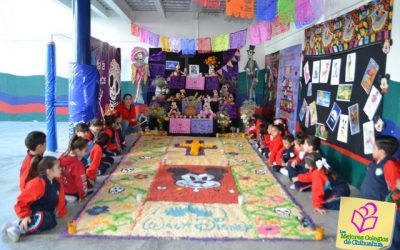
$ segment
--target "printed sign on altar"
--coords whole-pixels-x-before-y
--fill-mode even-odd
[[[205,84],[205,78],[201,76],[188,76],[186,79],[186,89],[203,90],[204,90]]]
[[[191,130],[192,134],[209,134],[213,133],[213,119],[192,119],[191,126]]]
[[[340,207],[336,241],[336,247],[342,249],[382,249],[390,246],[392,242],[393,231],[396,211],[395,203],[384,202],[350,197],[342,197],[340,203]]]
[[[170,133],[179,134],[190,134],[191,130],[191,121],[190,119],[176,118],[171,118],[169,122],[169,131]]]

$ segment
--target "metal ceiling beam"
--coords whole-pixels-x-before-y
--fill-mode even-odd
[[[163,5],[161,1],[162,0],[154,0],[154,3],[158,11],[164,19],[165,18],[166,18],[165,10]]]
[[[108,13],[107,9],[102,6],[98,1],[99,0],[91,0],[91,10],[95,12],[97,14],[102,17],[108,17]]]
[[[199,17],[199,14],[202,10],[203,8],[204,7],[197,3],[196,3],[193,1],[191,1],[190,8],[192,12],[192,19],[197,19],[198,21]]]
[[[130,6],[127,4],[125,0],[104,0],[107,5],[123,19],[128,22],[130,23],[133,22],[133,12]]]

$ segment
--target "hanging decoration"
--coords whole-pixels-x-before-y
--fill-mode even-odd
[[[165,36],[161,35],[160,38],[160,42],[162,50],[162,51],[169,52],[170,52],[170,45],[169,38]]]
[[[169,41],[170,47],[170,51],[173,52],[177,52],[177,54],[180,50],[181,52],[181,40],[178,38],[170,38]]]
[[[311,23],[315,20],[315,14],[314,10],[312,6],[311,0],[296,0],[296,6],[295,4],[296,10],[296,21],[295,23],[297,28],[300,28],[307,25]]]
[[[139,25],[135,23],[131,23],[131,34],[136,37],[138,37],[140,33],[139,34],[139,29],[140,29]]]
[[[198,53],[210,53],[212,51],[211,44],[211,38],[209,37],[205,37],[207,38],[198,38],[197,41],[197,47]]]
[[[134,86],[134,92],[133,99],[134,103],[144,103],[142,92],[142,83],[146,83],[147,82],[148,74],[148,66],[145,62],[146,58],[148,57],[148,53],[146,49],[140,47],[136,47],[132,50],[131,54],[132,66],[132,75],[131,79]]]
[[[224,34],[212,38],[212,50],[215,52],[225,51],[229,49],[229,34]]]
[[[288,23],[282,23],[277,19],[271,24],[272,28],[272,36],[274,36],[282,34],[288,31],[290,27],[290,24]]]
[[[279,17],[279,21],[282,22],[292,22],[294,21],[295,11],[295,0],[278,0],[278,4],[277,6],[278,10],[277,10]]]
[[[383,42],[391,37],[393,4],[393,0],[375,0],[377,1],[372,1],[365,5],[346,14],[336,18],[314,26],[305,30],[305,55],[321,55],[342,52],[362,46],[377,42]]]
[[[148,43],[149,41],[149,31],[143,28],[140,28],[139,30],[140,42],[144,43]]]
[[[263,20],[267,21],[272,22],[275,20],[277,12],[277,1],[279,0],[259,0],[257,1],[256,10],[256,19],[259,20]]]
[[[148,33],[149,35],[149,43],[148,41],[149,45],[150,45],[154,47],[158,47],[159,43],[159,35],[155,33],[149,31]]]
[[[242,48],[243,47],[246,45],[247,31],[247,29],[239,31],[230,34],[229,42],[230,44],[230,49]]]
[[[271,39],[272,28],[271,27],[271,23],[264,21],[258,23],[257,24],[250,27],[250,44],[253,45],[257,45],[265,42]]]
[[[181,50],[183,55],[192,55],[196,54],[196,48],[195,39],[181,39]]]
[[[249,19],[253,19],[254,15],[254,0],[227,0],[226,3],[226,15],[231,16]]]

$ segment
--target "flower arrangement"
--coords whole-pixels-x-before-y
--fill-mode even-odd
[[[231,119],[227,112],[224,110],[220,110],[222,111],[217,112],[216,116],[217,122],[217,126],[224,132],[231,122]]]
[[[249,124],[250,119],[252,118],[255,112],[255,103],[252,101],[250,101],[246,100],[246,102],[245,100],[240,108],[240,117],[244,126],[247,127]]]
[[[204,60],[204,63],[208,65],[208,66],[212,66],[211,65],[215,67],[216,67],[221,63],[217,60],[219,59],[215,56],[209,56],[208,58]]]
[[[151,104],[148,109],[148,115],[156,119],[158,123],[161,128],[163,127],[163,124],[167,119],[168,121],[167,112],[165,108],[160,106],[159,104],[155,103],[156,104]]]

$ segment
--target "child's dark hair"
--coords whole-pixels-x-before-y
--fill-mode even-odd
[[[91,126],[98,127],[103,127],[104,123],[99,119],[95,118],[96,119],[93,119],[90,123]]]
[[[317,167],[316,163],[317,161],[322,159],[322,157],[320,153],[316,152],[312,152],[312,153],[307,154],[304,159],[305,165],[306,165],[314,169],[318,168]]]
[[[284,140],[290,143],[293,143],[295,138],[294,137],[292,134],[288,134],[283,136],[283,140]]]
[[[28,149],[32,151],[35,151],[37,146],[45,143],[46,141],[46,137],[45,133],[38,131],[32,131],[26,136],[25,140],[25,144]]]
[[[104,132],[101,131],[97,136],[95,143],[101,146],[105,146],[109,141],[110,139],[109,135]]]
[[[260,126],[260,134],[264,135],[267,134],[268,124],[264,122],[262,122]]]
[[[75,134],[77,132],[89,132],[89,126],[85,123],[79,123],[75,126],[74,130]]]
[[[28,181],[38,176],[42,176],[46,175],[46,170],[50,169],[55,165],[58,160],[57,158],[52,156],[47,156],[37,155],[32,159],[28,175]]]
[[[115,116],[109,115],[111,116],[106,116],[104,117],[105,123],[105,125],[109,127],[111,126],[116,122],[117,118]]]
[[[124,101],[127,96],[132,97],[132,95],[128,93],[127,93],[123,95],[123,99]]]
[[[377,148],[382,150],[385,152],[386,156],[391,156],[395,154],[398,151],[399,147],[399,143],[397,139],[395,137],[387,135],[382,135],[378,137],[377,137],[375,141],[375,144]]]
[[[84,150],[82,149],[87,148],[88,142],[87,140],[83,138],[76,135],[74,135],[71,139],[69,145],[69,146],[66,152],[68,154],[72,151],[77,149]]]
[[[319,138],[312,135],[308,135],[305,140],[307,143],[309,145],[313,147],[314,151],[316,151],[320,149],[320,140]]]
[[[306,137],[305,136],[302,132],[297,132],[295,135],[295,143],[296,141],[299,145],[303,145],[305,142]]]
[[[282,134],[284,131],[284,130],[283,126],[275,124],[272,124],[271,127],[274,128],[278,129]]]

